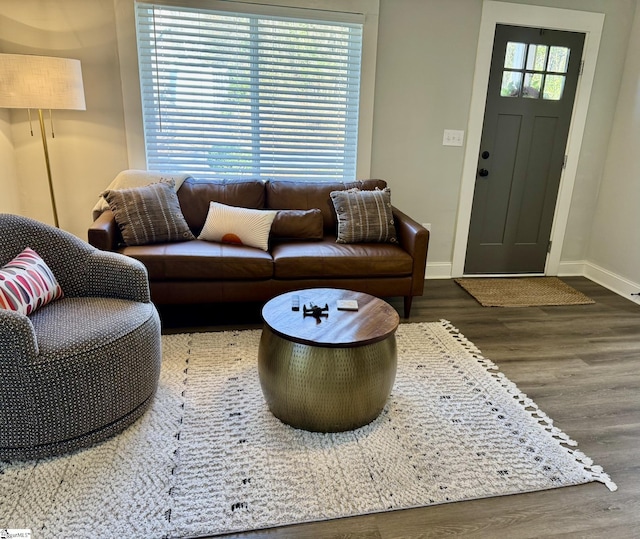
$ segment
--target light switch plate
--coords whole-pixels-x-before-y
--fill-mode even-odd
[[[443,146],[463,146],[464,138],[464,130],[453,130],[445,129],[443,137]]]

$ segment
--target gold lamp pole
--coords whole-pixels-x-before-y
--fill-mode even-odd
[[[55,110],[59,109],[72,110],[86,110],[80,60],[29,55],[7,54],[0,54],[0,108],[16,108],[37,109],[38,113],[50,195],[55,226],[59,228],[59,223],[50,163],[45,126],[42,109]],[[54,138],[53,127],[52,123],[52,136]]]
[[[47,173],[49,189],[55,226],[59,229],[59,223],[54,191],[53,187],[51,170],[48,150],[48,146],[46,138],[46,133],[42,110],[43,109],[38,109],[39,120],[42,139],[45,161]]]

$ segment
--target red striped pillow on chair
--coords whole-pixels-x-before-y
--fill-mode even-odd
[[[33,250],[27,247],[10,262],[0,269],[0,308],[12,310],[28,315],[50,302],[63,296],[63,291],[50,269],[41,257]]]

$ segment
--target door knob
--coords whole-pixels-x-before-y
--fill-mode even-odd
[[[488,176],[489,172],[489,171],[483,168],[478,171],[479,176],[484,177]]]

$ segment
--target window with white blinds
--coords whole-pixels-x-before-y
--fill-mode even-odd
[[[356,167],[363,24],[246,13],[240,13],[139,2],[136,6],[137,39],[147,167],[152,170],[186,172],[198,178],[262,177],[274,179],[355,180]]]

